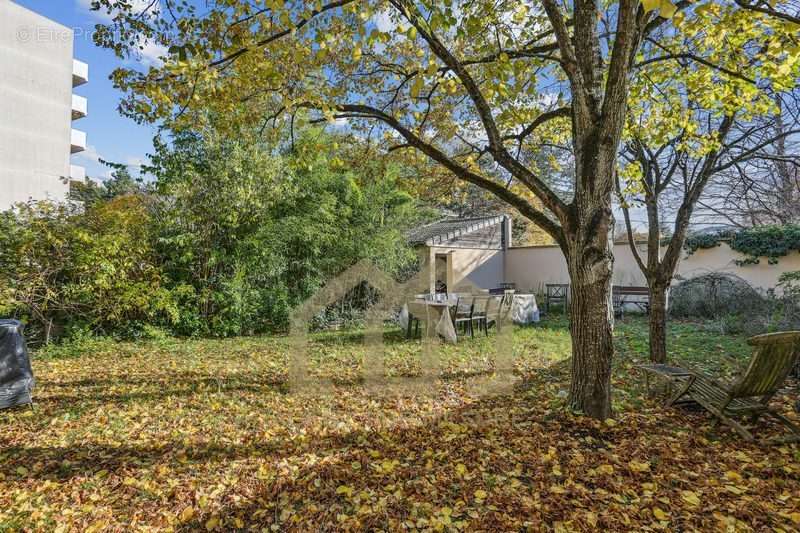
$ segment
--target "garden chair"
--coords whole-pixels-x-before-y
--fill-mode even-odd
[[[551,304],[555,303],[558,304],[562,304],[564,313],[566,314],[569,302],[569,284],[546,284],[545,301],[545,308],[547,313],[549,313]]]
[[[470,333],[473,338],[474,336],[475,323],[477,323],[479,331],[485,328],[487,316],[486,314],[490,296],[477,296],[473,299],[470,326]]]
[[[471,331],[472,323],[472,314],[474,298],[470,296],[466,297],[461,296],[458,300],[455,307],[453,317],[452,316],[453,322],[457,332],[460,325],[461,326],[465,335]]]
[[[669,405],[686,402],[696,402],[716,417],[715,425],[721,422],[729,426],[748,442],[755,441],[754,435],[733,418],[748,417],[753,424],[762,415],[766,414],[774,418],[791,431],[792,436],[784,439],[775,439],[774,442],[787,442],[800,441],[800,428],[782,414],[769,407],[769,402],[782,386],[800,353],[800,330],[760,335],[750,338],[747,342],[755,348],[750,362],[743,375],[731,384],[725,384],[702,374],[688,371],[676,372],[674,367],[667,367],[663,365],[647,365],[650,371],[658,372],[655,367],[663,366],[670,370],[661,375],[666,375],[679,386],[669,401]]]
[[[504,305],[506,298],[504,294],[500,295],[491,296],[487,304],[486,313],[485,326],[484,330],[488,337],[488,328],[495,324],[499,332],[501,326],[500,323],[502,321],[504,310]]]
[[[413,331],[413,337],[419,336],[420,324],[421,319],[427,318],[427,309],[424,302],[415,301],[407,302],[408,319],[406,335],[406,338],[412,338],[412,329]]]

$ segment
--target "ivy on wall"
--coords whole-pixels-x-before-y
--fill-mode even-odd
[[[793,251],[800,251],[800,225],[796,224],[786,225],[768,225],[749,228],[737,231],[723,231],[712,233],[699,234],[687,238],[684,247],[689,255],[700,249],[706,249],[716,247],[722,242],[727,242],[732,249],[747,256],[745,259],[735,261],[736,265],[758,264],[761,257],[767,257],[769,264],[777,264],[780,257],[786,256]]]

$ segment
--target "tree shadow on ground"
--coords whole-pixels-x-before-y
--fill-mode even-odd
[[[137,490],[123,485],[122,480],[161,465],[188,475],[236,464],[238,482],[228,487],[216,505],[199,511],[180,527],[188,531],[203,529],[213,519],[225,530],[277,527],[280,531],[337,530],[397,530],[403,527],[436,528],[460,523],[465,529],[490,531],[551,528],[556,522],[569,523],[577,530],[619,529],[622,515],[629,521],[625,529],[639,529],[654,524],[649,508],[657,497],[680,503],[682,491],[698,491],[697,477],[741,468],[734,453],[764,454],[764,450],[736,441],[724,450],[693,429],[708,422],[703,416],[675,410],[659,414],[627,413],[612,426],[571,415],[545,389],[543,382],[528,381],[513,394],[483,398],[414,423],[383,424],[377,419],[369,429],[341,430],[323,420],[309,423],[303,436],[284,434],[266,439],[253,429],[240,444],[205,442],[187,445],[181,440],[166,441],[160,447],[88,443],[75,447],[5,446],[0,471],[5,479],[17,478],[16,464],[33,465],[23,476],[31,480],[63,481],[76,477],[90,478],[99,471],[119,480],[118,492]],[[680,529],[708,529],[715,523],[715,508],[735,509],[736,516],[757,528],[777,525],[760,498],[742,498],[717,488],[707,493],[714,505],[682,510],[679,504],[670,511]],[[779,473],[770,466],[753,465],[747,475],[764,478],[762,487],[778,491],[788,482],[800,482],[800,474]],[[642,495],[648,482],[658,489],[651,499]],[[705,464],[698,464],[698,453],[704,453]],[[647,469],[630,467],[634,464],[647,464]]]
[[[270,459],[276,468],[263,478],[244,478],[227,492],[222,505],[184,524],[186,530],[200,529],[212,518],[228,526],[245,528],[276,527],[282,530],[397,530],[403,527],[436,528],[460,522],[459,528],[489,531],[550,528],[557,522],[570,522],[576,530],[618,529],[623,514],[629,522],[630,529],[655,524],[649,507],[638,508],[643,483],[659,487],[660,497],[679,502],[684,490],[698,491],[696,480],[681,473],[698,469],[696,450],[706,450],[706,468],[741,468],[736,460],[713,455],[719,452],[700,433],[688,430],[705,422],[700,417],[676,411],[659,418],[634,415],[623,425],[608,425],[573,416],[564,410],[547,408],[539,402],[519,394],[481,400],[430,419],[417,426],[319,436],[311,436],[312,446]],[[774,523],[760,502],[728,493],[708,495],[720,504],[736,509],[737,517],[758,527]],[[684,513],[676,506],[679,528],[705,528],[716,523],[713,505],[699,510],[687,505]],[[771,468],[752,473],[778,488],[791,479],[800,482],[800,474],[776,476]],[[757,453],[759,449],[736,442],[732,451],[746,450]]]

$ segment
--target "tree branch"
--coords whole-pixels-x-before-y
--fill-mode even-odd
[[[538,116],[518,134],[511,134],[503,137],[504,140],[516,140],[521,141],[533,132],[536,128],[549,121],[556,118],[566,118],[571,116],[571,109],[567,107],[563,107],[542,113]]]
[[[489,150],[495,160],[504,168],[532,190],[541,200],[545,206],[560,219],[566,214],[566,206],[557,194],[527,168],[514,158],[506,149],[494,118],[489,104],[483,95],[477,83],[464,66],[432,32],[415,6],[406,0],[390,0],[397,10],[416,28],[418,33],[428,44],[432,52],[446,65],[451,69],[461,82],[474,105],[486,133],[489,144]]]
[[[542,212],[536,209],[524,198],[514,193],[504,186],[471,170],[455,161],[437,148],[426,142],[391,116],[378,109],[362,104],[343,104],[335,107],[341,112],[335,116],[341,118],[371,118],[379,120],[398,132],[406,141],[408,145],[417,149],[452,172],[461,179],[474,184],[492,193],[517,209],[522,215],[527,217],[543,229],[560,244],[564,241],[561,227]]]
[[[751,3],[743,0],[734,0],[739,6],[747,10],[761,13],[790,22],[800,25],[800,13],[797,15],[793,15],[779,11],[773,7],[773,6],[770,2],[756,1]]]

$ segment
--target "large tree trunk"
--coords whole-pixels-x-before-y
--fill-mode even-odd
[[[627,114],[628,83],[631,70],[648,18],[641,9],[638,1],[620,0],[616,18],[616,33],[608,64],[604,62],[597,2],[575,2],[572,17],[572,36],[564,19],[559,3],[554,0],[542,0],[542,5],[551,23],[560,53],[560,63],[570,83],[572,122],[572,140],[575,167],[574,198],[568,206],[557,205],[555,211],[562,228],[559,243],[566,258],[571,281],[570,325],[573,348],[570,402],[572,407],[594,418],[603,419],[611,417],[611,363],[613,356],[613,313],[610,290],[613,260],[609,238],[613,231],[612,195],[620,141]]]
[[[605,419],[611,417],[611,363],[614,351],[613,346],[613,330],[609,297],[612,261],[607,261],[609,271],[607,276],[592,276],[581,270],[571,271],[570,327],[572,342],[572,379],[570,395],[571,407],[597,419]]]
[[[650,284],[649,342],[650,360],[656,363],[667,363],[666,336],[668,285],[661,282],[655,282]]]
[[[612,416],[611,401],[611,364],[614,352],[613,341],[613,307],[611,299],[611,284],[613,269],[613,255],[609,241],[614,223],[609,198],[607,206],[603,200],[598,202],[588,201],[582,212],[586,220],[579,222],[580,229],[564,248],[571,283],[570,290],[570,328],[572,344],[572,378],[570,394],[570,404],[572,408],[594,418],[603,420]]]

